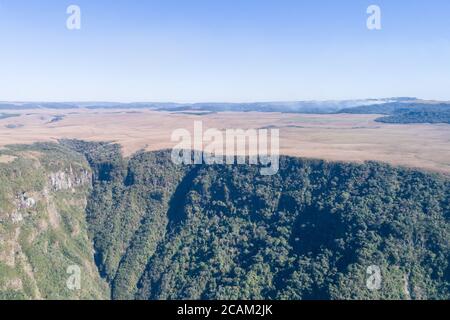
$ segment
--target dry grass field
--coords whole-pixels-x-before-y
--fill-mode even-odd
[[[62,138],[75,138],[90,141],[113,141],[122,145],[125,154],[129,155],[140,149],[153,150],[173,147],[175,143],[170,140],[173,129],[184,128],[192,132],[194,120],[203,120],[204,129],[211,128],[223,129],[228,128],[280,128],[280,153],[288,155],[344,161],[357,161],[374,160],[450,174],[450,125],[434,125],[422,124],[418,125],[390,124],[377,123],[373,120],[379,116],[373,115],[319,115],[264,113],[251,112],[247,113],[229,112],[200,115],[150,111],[146,110],[77,109],[69,110],[55,110],[36,109],[36,110],[12,111],[8,113],[20,113],[20,116],[0,120],[0,147],[10,144],[26,144],[38,141],[55,141]],[[1,161],[11,160],[6,158]]]

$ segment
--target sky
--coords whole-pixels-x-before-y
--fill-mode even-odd
[[[450,101],[450,0],[341,0],[70,0],[0,0],[0,101],[104,101],[237,102],[350,99],[406,96]],[[70,30],[66,28],[67,7],[73,4],[81,8],[81,30]],[[377,4],[381,10],[381,30],[369,30],[366,25],[368,5]]]

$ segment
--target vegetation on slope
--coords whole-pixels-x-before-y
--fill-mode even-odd
[[[63,141],[78,150],[84,150],[94,172],[93,189],[87,206],[87,219],[90,233],[93,239],[96,253],[96,261],[101,274],[111,283],[112,297],[116,299],[127,299],[134,298],[137,284],[146,267],[149,258],[154,254],[157,244],[161,242],[164,237],[167,223],[170,199],[187,169],[172,164],[168,153],[157,152],[153,153],[139,153],[127,161],[121,157],[119,147],[113,144],[91,144],[75,141]]]
[[[0,299],[104,299],[109,297],[107,283],[100,278],[93,260],[92,244],[88,236],[85,215],[86,199],[90,191],[90,169],[88,164],[80,154],[54,144],[38,144],[30,146],[13,146],[0,152],[0,156],[7,157],[9,161],[0,163]],[[79,267],[81,280],[79,289],[67,285],[73,265]]]
[[[253,166],[173,166],[168,152],[139,153],[127,161],[111,154],[118,151],[114,145],[99,145],[99,152],[89,150],[89,160],[96,174],[87,213],[90,231],[97,253],[97,262],[102,273],[111,283],[113,299],[168,299],[361,299],[449,299],[450,277],[449,180],[443,177],[376,163],[354,164],[334,163],[283,157],[279,174],[271,177],[260,176],[258,168]],[[380,266],[382,274],[382,289],[371,291],[366,286],[367,268],[372,265]]]
[[[444,177],[378,163],[350,164],[282,157],[279,174],[272,176],[260,176],[258,167],[245,165],[195,166],[175,166],[170,159],[170,151],[140,152],[128,159],[122,158],[119,146],[107,143],[88,143],[77,141],[62,141],[60,145],[40,144],[27,147],[12,147],[1,152],[6,160],[0,164],[0,299],[99,299],[108,297],[108,281],[113,299],[435,299],[450,299],[450,181]],[[66,284],[69,265],[80,265],[83,271],[81,290],[69,290]],[[374,265],[381,269],[381,290],[369,290],[366,285],[368,267]]]

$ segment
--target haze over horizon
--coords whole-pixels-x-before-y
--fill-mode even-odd
[[[182,100],[178,101],[155,101],[133,100],[122,101],[112,100],[46,100],[0,100],[0,103],[14,103],[18,104],[39,103],[52,103],[61,104],[65,103],[82,104],[131,104],[135,103],[140,104],[182,104],[209,104],[207,103],[216,104],[241,104],[264,103],[326,103],[352,101],[381,101],[403,99],[420,100],[427,101],[429,100],[415,97],[362,97],[360,98],[328,99],[324,100],[317,99],[305,100],[298,99],[294,100],[271,100],[273,101],[265,100],[263,101],[259,100],[237,101],[205,101],[201,100],[191,101]],[[428,101],[441,101],[439,100],[431,99]]]

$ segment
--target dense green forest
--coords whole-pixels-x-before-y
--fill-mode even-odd
[[[171,163],[169,151],[139,152],[128,160],[121,157],[119,147],[113,144],[90,144],[65,140],[63,144],[84,153],[93,171],[93,188],[87,204],[87,222],[95,250],[95,259],[101,275],[111,284],[112,299],[407,299],[450,299],[450,183],[447,177],[376,163],[350,164],[282,157],[279,174],[269,177],[259,175],[259,167],[245,165],[227,166],[177,166]],[[381,290],[369,290],[366,285],[367,267],[375,265],[381,269]]]
[[[66,140],[58,144],[45,143],[28,146],[10,146],[0,152],[0,299],[212,299],[450,299],[450,180],[444,176],[372,162],[355,164],[282,157],[278,175],[262,176],[257,165],[208,165],[177,166],[171,162],[171,151],[139,152],[129,158],[123,158],[119,145]],[[67,267],[78,265],[82,271],[81,290],[67,288]],[[370,276],[367,272],[369,266],[379,266],[381,278],[379,290],[370,290],[366,285]]]
[[[423,103],[414,103],[394,102],[392,103],[387,103],[374,105],[370,105],[343,109],[337,113],[363,114],[383,114],[386,115],[375,120],[379,122],[392,123],[450,123],[450,104],[444,103],[435,104]]]
[[[414,110],[400,110],[396,112],[389,116],[382,117],[375,120],[379,122],[392,123],[445,123],[450,124],[450,104],[447,108],[433,108],[433,107]]]

